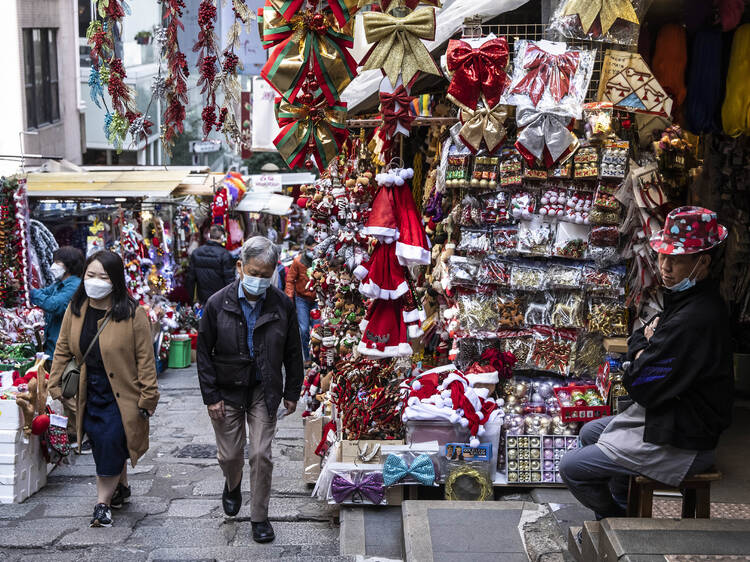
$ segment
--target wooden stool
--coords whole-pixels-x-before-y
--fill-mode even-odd
[[[654,490],[673,491],[679,491],[682,495],[682,518],[710,518],[710,488],[711,482],[721,480],[722,474],[713,468],[705,472],[686,477],[678,487],[671,487],[641,475],[630,477],[627,512],[627,517],[643,517],[648,518],[652,517],[653,497]]]

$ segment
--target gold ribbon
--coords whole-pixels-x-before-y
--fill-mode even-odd
[[[320,165],[325,168],[331,160],[337,156],[340,147],[347,135],[346,120],[347,112],[344,105],[329,105],[324,97],[315,105],[310,107],[297,103],[291,103],[282,98],[276,107],[277,120],[282,128],[274,142],[281,155],[290,166],[298,166],[308,153],[314,154],[317,158]]]
[[[561,15],[565,16],[578,15],[584,32],[588,34],[598,14],[601,23],[602,35],[606,35],[617,19],[621,19],[635,24],[639,24],[639,19],[633,7],[631,0],[568,0]]]
[[[464,143],[474,152],[478,151],[483,139],[490,152],[494,152],[500,145],[506,137],[507,133],[504,123],[509,116],[509,108],[505,105],[499,104],[492,108],[482,107],[475,110],[464,108],[460,110],[459,118],[463,125],[460,130],[459,135]]]
[[[422,7],[403,17],[397,17],[381,12],[368,12],[364,14],[364,27],[367,43],[375,43],[367,56],[362,70],[383,69],[393,85],[396,81],[400,72],[403,76],[403,83],[408,84],[416,73],[420,71],[430,74],[441,75],[440,71],[421,39],[434,40],[435,34],[435,21],[434,8]]]

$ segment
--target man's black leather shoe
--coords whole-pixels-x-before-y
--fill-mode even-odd
[[[253,540],[258,543],[267,543],[273,541],[275,538],[275,534],[270,521],[266,520],[266,521],[257,523],[253,522],[251,523],[252,527]]]
[[[229,516],[235,516],[239,511],[242,504],[241,487],[241,483],[236,486],[235,490],[229,491],[226,481],[222,496],[222,505],[225,513]]]

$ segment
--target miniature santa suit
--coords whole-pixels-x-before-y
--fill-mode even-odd
[[[396,247],[395,243],[385,244],[379,241],[368,261],[361,264],[352,272],[361,282],[359,289],[364,296],[372,299],[395,300],[407,293],[409,289],[404,273],[404,268],[399,262],[396,255]]]
[[[403,317],[403,306],[400,299],[396,300],[375,300],[371,305],[365,318],[360,325],[362,338],[357,347],[358,352],[364,355],[377,358],[400,357],[407,357],[412,355],[412,349],[407,340],[407,327]]]

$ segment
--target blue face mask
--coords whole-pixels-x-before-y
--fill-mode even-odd
[[[242,285],[245,291],[251,295],[255,296],[259,296],[263,295],[271,284],[271,279],[264,277],[256,277],[245,275],[243,275],[242,281]]]
[[[670,286],[665,285],[666,288],[672,292],[682,292],[691,288],[696,285],[696,280],[692,278],[696,268],[700,260],[695,264],[690,274],[679,282],[674,285]]]

